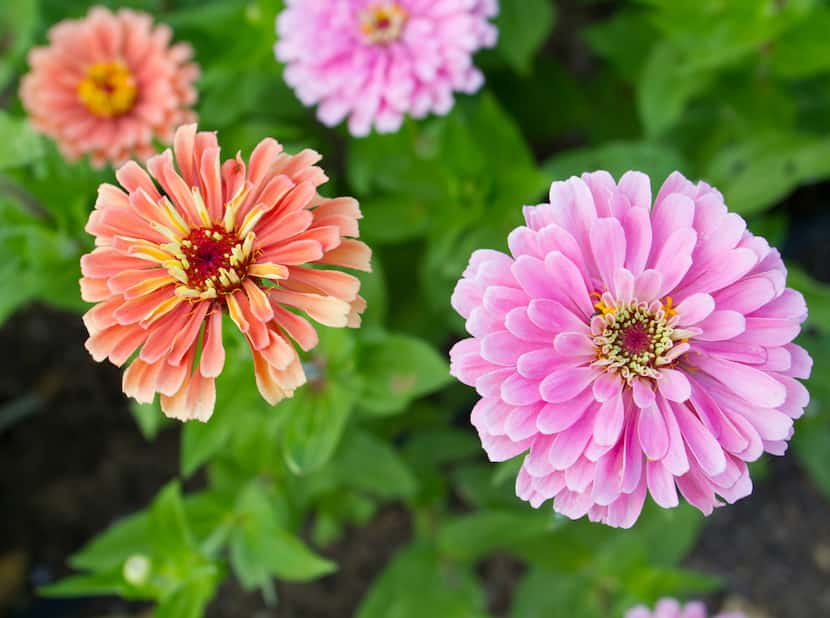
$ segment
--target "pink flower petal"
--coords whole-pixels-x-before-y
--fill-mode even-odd
[[[597,375],[596,369],[589,367],[573,367],[558,370],[546,377],[539,385],[539,391],[543,399],[550,403],[559,403],[571,400],[587,388]]]

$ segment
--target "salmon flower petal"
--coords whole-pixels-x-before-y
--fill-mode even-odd
[[[309,319],[333,327],[358,327],[364,306],[358,278],[337,268],[369,270],[370,250],[357,237],[361,213],[356,201],[349,198],[323,199],[316,190],[327,178],[315,164],[321,157],[310,150],[291,157],[271,138],[258,143],[247,165],[239,156],[221,165],[216,135],[186,124],[176,131],[173,148],[148,160],[148,171],[130,161],[115,173],[121,186],[103,184],[85,230],[96,237],[96,249],[81,258],[83,296],[96,304],[83,318],[90,335],[86,346],[96,360],[108,359],[119,366],[135,355],[124,374],[124,392],[140,402],[151,402],[159,392],[162,409],[172,418],[208,420],[212,413],[216,397],[214,382],[225,362],[221,325],[226,314],[244,335],[252,351],[257,383],[264,399],[273,404],[289,396],[306,381],[295,343],[306,352],[317,344],[317,335]]]
[[[198,66],[191,62],[192,50],[188,44],[171,44],[172,32],[166,25],[154,25],[150,15],[123,8],[114,13],[103,7],[93,7],[85,18],[77,20],[64,20],[52,27],[48,34],[49,46],[34,48],[29,55],[30,72],[22,79],[20,91],[21,99],[34,127],[55,140],[65,158],[73,160],[88,154],[96,167],[108,162],[120,164],[133,156],[143,160],[154,154],[153,140],[170,143],[175,127],[196,117],[190,110],[198,98],[194,83],[199,73]]]

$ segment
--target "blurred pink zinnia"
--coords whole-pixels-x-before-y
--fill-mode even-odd
[[[274,48],[279,61],[286,62],[285,79],[305,105],[319,104],[318,117],[326,125],[335,126],[348,117],[350,133],[365,137],[373,127],[379,132],[394,132],[398,130],[406,113],[420,119],[429,113],[446,114],[454,104],[453,92],[473,93],[481,87],[484,80],[481,73],[472,63],[472,55],[481,48],[494,46],[498,33],[488,19],[498,13],[497,0],[335,0],[325,2],[310,2],[306,0],[286,0],[287,7],[278,18],[277,28],[280,39]]]
[[[643,173],[628,172],[617,185],[606,171],[552,184],[549,203],[524,209],[526,225],[511,232],[508,242],[512,257],[489,249],[475,252],[451,299],[473,337],[459,342],[452,351],[452,373],[482,395],[471,416],[491,460],[502,461],[529,450],[517,479],[516,493],[535,507],[552,498],[555,510],[573,519],[585,516],[618,527],[631,527],[640,515],[647,490],[663,508],[678,506],[677,488],[688,502],[707,514],[721,504],[718,495],[730,503],[752,492],[747,464],[766,452],[783,455],[797,419],[810,399],[806,390],[795,378],[807,379],[813,363],[804,349],[792,343],[808,313],[802,294],[786,287],[786,269],[777,251],[747,230],[745,220],[726,209],[721,193],[704,183],[692,184],[677,172],[666,180],[652,208],[650,181]]]
[[[119,367],[141,348],[123,376],[124,392],[141,402],[151,402],[159,391],[162,409],[170,416],[184,420],[196,418],[205,422],[212,414],[215,397],[214,379],[221,373],[225,358],[222,342],[223,316],[226,312],[247,339],[252,352],[257,384],[262,395],[271,405],[290,395],[307,380],[292,339],[306,352],[318,343],[316,330],[300,312],[322,324],[334,327],[357,327],[366,302],[358,294],[361,282],[354,276],[325,266],[370,270],[370,250],[358,240],[360,211],[354,198],[324,199],[316,190],[328,178],[315,164],[321,157],[309,149],[295,156],[286,155],[274,139],[263,139],[251,153],[248,169],[240,156],[220,164],[220,150],[214,133],[197,132],[194,124],[177,129],[174,144],[177,173],[170,150],[148,160],[148,168],[162,189],[135,162],[128,162],[115,173],[122,188],[104,183],[86,229],[96,237],[96,249],[81,258],[83,300],[98,304],[83,317],[91,336],[85,345],[97,361],[107,358]]]
[[[659,600],[653,612],[645,607],[641,606],[636,607],[626,612],[625,618],[707,618],[707,612],[705,606],[699,602],[692,602],[682,606],[677,600],[667,598]],[[714,618],[746,618],[743,613],[735,612],[717,614]]]
[[[165,25],[154,26],[150,15],[124,9],[114,13],[103,7],[94,7],[84,19],[61,21],[48,32],[50,46],[34,48],[29,55],[30,72],[22,79],[20,96],[34,127],[54,139],[65,157],[72,160],[88,153],[94,165],[101,166],[106,161],[119,164],[131,157],[145,159],[154,154],[153,139],[169,143],[177,126],[194,118],[190,108],[198,98],[193,83],[199,75],[198,66],[189,62],[193,50],[186,44],[170,45],[172,31]]]

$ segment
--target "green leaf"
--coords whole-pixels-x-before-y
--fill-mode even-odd
[[[241,493],[237,506],[237,512],[240,522],[231,535],[230,546],[231,563],[241,582],[248,588],[264,585],[271,575],[290,581],[307,581],[333,572],[336,567],[333,563],[315,554],[298,538],[281,528],[269,496],[260,483],[252,483]]]
[[[149,516],[145,513],[138,513],[125,518],[115,523],[96,537],[70,558],[69,562],[74,568],[98,571],[103,571],[115,568],[121,565],[128,556],[135,554],[149,554],[152,550],[151,536],[149,525]]]
[[[468,569],[440,561],[434,549],[428,546],[416,544],[401,550],[375,580],[356,613],[356,618],[421,618],[428,616],[447,618],[481,618],[485,616],[483,591]]]
[[[250,427],[255,427],[258,432],[262,432],[262,426],[274,416],[272,408],[262,398],[257,389],[251,370],[250,352],[235,327],[226,320],[226,331],[223,335],[225,343],[226,355],[225,369],[216,382],[217,398],[213,416],[205,423],[192,421],[185,424],[182,429],[181,470],[183,475],[190,476],[204,463],[227,448],[232,436],[242,434]]]
[[[653,139],[662,135],[679,121],[689,100],[706,89],[711,81],[712,74],[703,70],[694,70],[689,68],[686,53],[665,42],[660,42],[652,50],[638,85],[638,102],[641,120],[647,136]]]
[[[421,429],[408,440],[404,449],[405,457],[415,469],[455,462],[479,455],[482,450],[479,440],[471,431],[447,428],[433,430]]]
[[[789,79],[801,79],[830,71],[830,39],[827,35],[830,30],[830,8],[822,7],[815,10],[805,19],[779,39],[770,50],[770,61],[773,71],[779,76]]]
[[[624,582],[625,591],[634,598],[647,600],[652,603],[660,598],[668,596],[679,597],[709,593],[719,589],[723,586],[723,581],[718,577],[688,570],[661,566],[639,566],[621,573],[621,577]]]
[[[528,73],[531,68],[534,55],[547,38],[553,27],[555,19],[555,5],[548,0],[514,0],[500,3],[500,12],[496,22],[499,30],[498,51],[514,69],[521,73]]]
[[[235,417],[234,410],[221,406],[217,406],[211,419],[205,423],[190,422],[185,424],[182,429],[181,470],[183,475],[190,476],[205,462],[212,456],[218,453],[227,443],[234,428],[233,423],[241,420]]]
[[[17,63],[31,44],[35,28],[37,24],[37,0],[16,0],[0,4],[0,90],[4,89],[9,81],[13,77]]]
[[[361,236],[372,246],[387,243],[398,243],[413,239],[424,235],[429,225],[429,203],[420,196],[404,193],[382,195],[362,201],[361,207],[364,217],[360,222]]]
[[[365,311],[362,315],[361,334],[371,329],[382,329],[386,319],[388,310],[388,294],[384,271],[379,255],[374,254],[372,258],[372,272],[368,273],[363,272],[355,274],[361,281],[360,295],[366,299],[367,306]]]
[[[131,400],[130,403],[130,410],[144,438],[148,441],[154,440],[163,426],[169,422],[156,404],[141,404]]]
[[[749,140],[725,149],[711,160],[705,177],[721,190],[730,209],[741,214],[754,213],[775,204],[803,183],[819,181],[830,176],[830,139],[812,137],[774,131],[755,135]]]
[[[341,482],[348,486],[366,491],[383,498],[389,499],[413,496],[417,488],[415,477],[407,465],[393,448],[369,432],[356,430],[347,433],[338,451],[335,461],[331,467],[331,473]]]
[[[550,511],[523,510],[519,511],[501,511],[487,510],[449,519],[440,526],[437,539],[439,550],[448,556],[461,561],[474,562],[496,549],[510,549],[514,543],[525,543],[549,534],[563,524],[563,520],[554,518]]]
[[[153,532],[151,539],[156,552],[162,555],[176,555],[183,556],[190,555],[194,547],[193,539],[188,525],[183,503],[179,484],[174,481],[165,486],[155,499],[149,510],[149,525]]]
[[[281,430],[281,441],[285,460],[290,469],[296,474],[307,474],[320,468],[327,463],[337,448],[347,421],[351,413],[357,394],[349,386],[330,381],[322,391],[316,391],[310,384],[296,393],[293,399],[281,403],[277,410],[284,420]]]
[[[364,377],[364,388],[359,401],[361,408],[375,414],[390,414],[402,411],[413,399],[433,392],[451,381],[448,364],[446,360],[440,356],[427,344],[415,338],[402,335],[389,335],[373,341],[361,343],[359,354],[359,371]]]
[[[793,441],[794,450],[800,461],[809,472],[811,477],[821,489],[826,496],[830,497],[830,451],[827,447],[830,442],[830,427],[826,423],[814,422],[808,424],[801,421]]]
[[[830,334],[830,296],[830,285],[816,280],[802,269],[790,263],[788,267],[787,280],[788,286],[800,292],[804,295],[809,310],[808,319],[809,325]]]
[[[578,176],[587,171],[606,170],[618,180],[627,170],[637,170],[648,174],[657,187],[672,172],[678,170],[687,170],[688,166],[682,154],[672,147],[656,143],[633,141],[635,142],[608,142],[599,146],[580,149],[572,149],[548,159],[543,165],[544,172],[551,181],[567,179],[572,176]]]
[[[179,588],[168,598],[159,603],[154,612],[155,618],[201,618],[204,614],[204,609],[215,593],[217,582],[217,573],[213,570],[208,570],[204,575],[191,579],[183,586]]]
[[[129,586],[124,580],[120,568],[107,571],[88,574],[71,576],[49,585],[38,588],[38,594],[48,597],[85,597],[111,595],[117,595],[125,597],[129,596]]]
[[[7,113],[0,110],[0,170],[27,165],[42,156],[44,152],[42,138],[32,130],[25,119],[14,118]]]
[[[548,618],[552,617],[585,618],[606,618],[608,614],[604,606],[600,588],[592,585],[589,579],[583,576],[546,570],[532,567],[518,584],[514,592],[510,614],[510,618]]]
[[[591,49],[616,68],[619,73],[629,82],[636,82],[643,64],[657,37],[653,27],[643,15],[641,11],[628,9],[615,12],[613,16],[605,21],[590,25],[582,34]]]

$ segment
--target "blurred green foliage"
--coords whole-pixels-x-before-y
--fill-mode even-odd
[[[620,616],[625,607],[667,594],[686,596],[713,590],[719,581],[677,567],[696,540],[703,518],[690,508],[648,510],[634,531],[621,532],[532,510],[513,496],[514,461],[494,467],[484,462],[466,418],[473,394],[449,380],[445,351],[463,327],[449,306],[449,295],[473,248],[505,249],[507,233],[520,222],[520,205],[541,202],[551,181],[591,169],[644,170],[658,183],[675,168],[720,187],[731,207],[776,244],[786,241],[792,212],[780,203],[802,185],[830,180],[830,6],[822,0],[633,0],[629,2],[501,0],[499,46],[478,56],[489,83],[476,97],[460,97],[449,116],[407,123],[398,134],[357,139],[321,127],[287,88],[271,52],[280,0],[148,0],[121,3],[151,12],[174,28],[177,40],[192,42],[202,69],[198,110],[201,128],[219,130],[225,153],[248,152],[261,137],[275,136],[290,150],[311,146],[325,154],[331,194],[354,194],[362,200],[364,239],[375,249],[374,273],[363,278],[369,308],[360,332],[323,331],[321,345],[304,359],[312,383],[273,409],[257,395],[245,345],[229,328],[226,370],[219,380],[216,412],[209,424],[186,424],[181,433],[181,479],[206,470],[206,488],[183,497],[178,480],[167,485],[147,509],[115,523],[71,559],[79,574],[42,589],[52,595],[112,594],[158,602],[157,617],[198,617],[228,574],[275,602],[274,578],[298,582],[328,575],[338,567],[321,554],[351,526],[362,526],[389,501],[403,504],[412,516],[414,534],[367,590],[357,618],[482,618],[489,613],[477,566],[495,552],[506,552],[528,566],[515,589],[511,618]],[[53,144],[31,132],[16,96],[16,81],[26,69],[24,52],[61,18],[82,16],[91,2],[16,0],[0,7],[0,320],[35,299],[80,312],[78,257],[92,246],[83,229],[99,183],[112,180],[112,170],[62,162]],[[830,289],[794,267],[790,284],[806,294],[812,315],[802,340],[816,359],[809,416],[797,424],[793,450],[818,484],[830,495],[830,355]],[[139,428],[150,441],[167,423],[153,405],[133,407]]]

